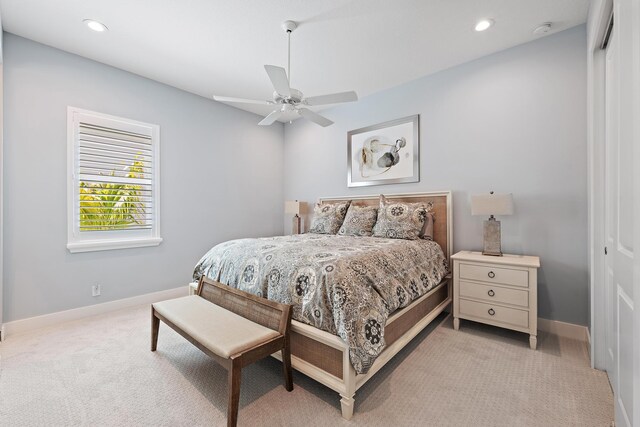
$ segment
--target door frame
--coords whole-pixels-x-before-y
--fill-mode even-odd
[[[640,117],[640,1],[634,1],[632,5],[632,11],[631,16],[633,32],[633,56],[632,61],[634,82],[632,82],[633,98],[633,117]],[[635,142],[633,155],[634,167],[634,247],[637,251],[640,247],[640,221],[638,213],[640,213],[640,198],[637,191],[640,190],[640,120],[634,121],[633,137]],[[634,311],[634,359],[635,361],[633,382],[634,386],[634,400],[633,415],[636,425],[640,425],[640,307],[636,307]],[[633,284],[634,300],[637,305],[640,301],[640,256],[636,256],[634,262],[634,280]]]
[[[5,337],[3,318],[3,297],[4,293],[3,282],[4,272],[3,274],[4,256],[3,231],[3,204],[4,170],[3,166],[4,158],[3,139],[4,141],[4,112],[3,108],[4,92],[4,78],[3,49],[3,38],[4,34],[0,15],[0,343]]]
[[[607,368],[606,347],[605,269],[604,263],[605,231],[605,205],[604,194],[605,172],[605,87],[606,51],[600,47],[613,9],[613,0],[594,0],[591,4],[587,26],[587,45],[588,49],[587,64],[587,99],[588,191],[588,249],[590,297],[590,305],[591,367],[603,370]]]

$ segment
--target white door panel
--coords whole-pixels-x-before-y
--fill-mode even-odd
[[[605,241],[608,249],[605,256],[606,320],[607,371],[613,388],[617,426],[634,426],[633,412],[634,402],[633,376],[634,368],[634,304],[633,281],[634,251],[634,211],[633,176],[634,172],[632,127],[628,123],[633,123],[631,98],[628,89],[621,87],[621,82],[628,81],[626,59],[621,53],[628,49],[624,38],[620,39],[620,34],[627,29],[616,21],[606,54],[606,72],[605,95],[606,112],[605,125]],[[621,2],[614,2],[614,19],[621,14]]]
[[[618,425],[627,425],[632,426],[633,397],[633,375],[629,374],[633,372],[633,309],[634,311],[633,302],[620,286],[618,288],[618,309],[619,338],[618,359],[617,363],[618,367],[617,374],[618,374],[616,404],[619,408],[618,412],[624,420],[625,424],[618,422]]]
[[[605,133],[606,137],[605,146],[605,233],[606,253],[614,250],[617,231],[616,220],[616,184],[618,180],[614,159],[617,160],[617,145],[618,135],[617,131],[618,125],[617,100],[619,91],[615,74],[615,62],[617,47],[614,37],[612,37],[607,48],[606,65],[605,100],[606,106]],[[613,390],[617,390],[618,379],[617,370],[617,354],[618,350],[617,333],[617,300],[618,296],[614,266],[610,261],[612,256],[608,254],[605,258],[606,284],[606,293],[607,299],[605,308],[607,321],[606,334],[606,342],[608,358],[608,364],[606,368]]]
[[[615,338],[615,333],[616,311],[610,308],[614,306],[617,299],[617,290],[614,284],[614,274],[613,269],[607,267],[606,284],[605,282],[606,291],[605,295],[606,319],[606,330],[607,332],[605,338],[607,352],[606,370],[611,373],[612,373],[615,366],[615,361],[616,357],[614,352],[617,345]],[[615,379],[618,378],[610,374],[610,380],[612,385],[615,389]]]

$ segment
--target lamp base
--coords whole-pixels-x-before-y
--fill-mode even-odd
[[[482,254],[490,256],[502,256],[501,247],[501,230],[500,221],[497,221],[493,216],[488,220],[484,220],[484,228],[483,232],[484,238],[484,245]]]
[[[300,216],[296,214],[293,218],[292,221],[292,234],[300,234],[300,227],[301,225]]]

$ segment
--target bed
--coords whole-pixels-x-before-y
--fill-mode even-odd
[[[420,202],[430,206],[435,218],[432,241],[310,234],[256,239],[242,239],[221,243],[205,254],[195,268],[194,280],[204,275],[234,287],[277,301],[294,305],[291,339],[292,364],[294,368],[339,393],[341,397],[342,416],[346,419],[352,418],[356,391],[451,303],[451,284],[448,272],[451,252],[451,192],[430,193],[400,194],[385,196],[393,201],[411,203]],[[379,196],[327,197],[318,201],[322,204],[351,200],[355,205],[378,205]]]

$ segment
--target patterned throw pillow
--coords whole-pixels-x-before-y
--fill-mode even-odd
[[[339,235],[367,236],[371,236],[373,227],[375,225],[377,217],[377,208],[373,206],[364,206],[350,205],[343,223],[338,232]]]
[[[373,236],[400,239],[415,240],[419,239],[426,219],[427,210],[423,203],[413,203],[395,202],[387,199],[381,194],[377,221],[373,229]]]
[[[351,201],[347,201],[345,202],[316,204],[313,218],[309,232],[317,234],[336,234],[343,223],[346,213]]]

